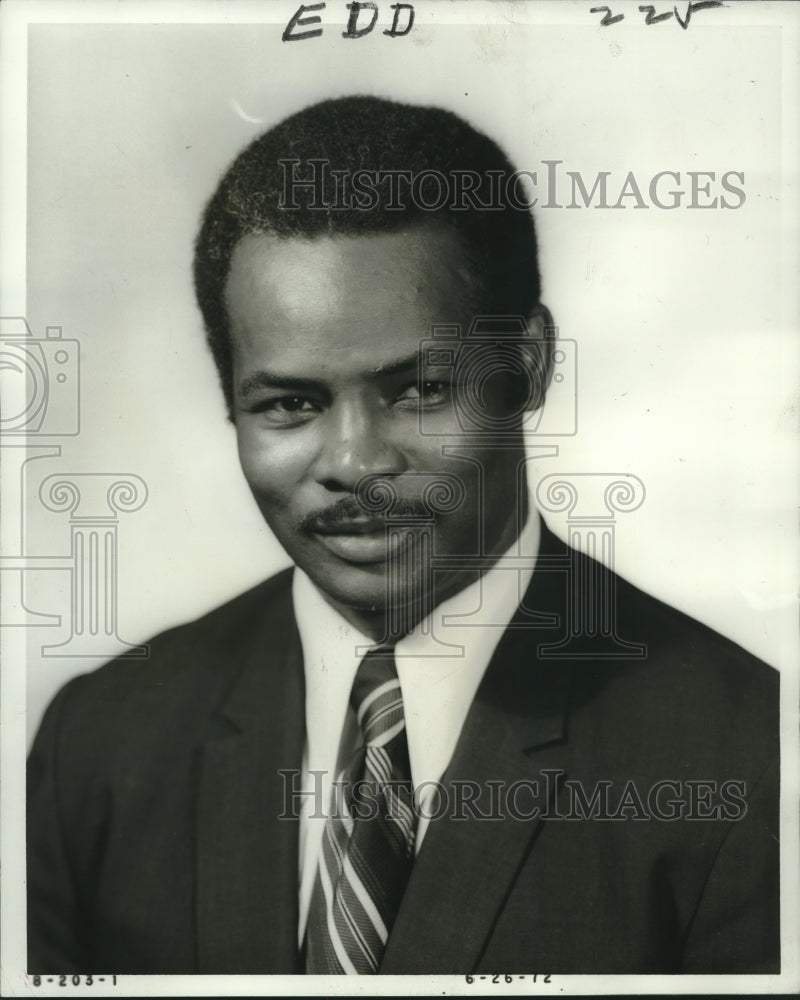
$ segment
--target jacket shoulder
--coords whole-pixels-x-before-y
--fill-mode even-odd
[[[266,670],[277,669],[278,654],[293,643],[296,635],[291,594],[291,567],[199,617],[158,634],[147,642],[147,655],[141,659],[121,656],[92,671],[74,677],[63,686],[50,703],[39,733],[58,731],[61,737],[76,745],[82,743],[81,732],[89,733],[96,752],[106,736],[110,747],[127,735],[138,744],[149,732],[188,731],[202,724],[221,702],[256,648]]]
[[[724,683],[733,687],[760,689],[777,695],[779,675],[777,670],[729,638],[672,606],[645,592],[625,579],[616,576],[618,618],[621,630],[626,630],[624,636],[645,645],[645,659],[663,663],[668,659],[674,671],[689,671],[696,683]]]
[[[254,621],[266,615],[280,617],[287,609],[291,610],[291,584],[293,568],[289,567],[246,591],[190,621],[177,625],[154,636],[148,643],[151,659],[162,655],[172,648],[210,644],[215,645],[229,640],[243,631],[248,631]],[[109,663],[107,667],[124,659],[122,657]]]
[[[735,773],[758,774],[779,754],[779,671],[725,636],[615,575],[617,633],[620,639],[641,646],[641,656],[623,660],[576,664],[577,703],[602,707],[600,745],[614,746],[617,734],[625,734],[627,745],[656,760],[672,759],[680,766],[702,762],[718,765],[724,761]]]

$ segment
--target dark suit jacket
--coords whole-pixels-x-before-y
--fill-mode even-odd
[[[430,823],[380,969],[386,973],[690,973],[779,971],[778,898],[778,676],[774,670],[710,630],[616,578],[619,635],[648,645],[646,658],[551,658],[536,650],[565,634],[567,582],[599,571],[596,563],[572,553],[544,527],[540,559],[522,607],[499,643],[464,725],[445,783],[498,781],[518,793],[499,819],[443,817]],[[304,686],[301,649],[293,618],[289,570],[209,614],[153,639],[148,662],[118,660],[65,685],[47,711],[29,761],[29,972],[290,973],[298,971],[298,820],[284,819],[286,779],[278,770],[300,768],[304,736]],[[583,819],[572,781],[589,800],[598,787],[608,789],[611,807]],[[688,802],[692,811],[718,818],[664,818],[670,799]],[[647,798],[659,781],[672,781],[658,801],[651,809]],[[539,613],[534,628],[525,608]]]

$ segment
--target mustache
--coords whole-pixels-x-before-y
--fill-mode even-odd
[[[362,505],[355,496],[350,495],[342,498],[329,506],[305,515],[298,525],[300,530],[313,530],[335,526],[343,522],[368,519],[378,521],[386,520],[386,512],[377,513]],[[391,506],[391,517],[405,517],[428,518],[432,516],[430,509],[421,499],[409,498],[397,498]]]

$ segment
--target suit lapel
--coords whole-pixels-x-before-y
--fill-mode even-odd
[[[569,749],[566,737],[567,701],[570,671],[569,664],[538,661],[536,646],[553,638],[553,630],[519,627],[523,618],[518,612],[497,647],[469,713],[443,784],[447,792],[447,813],[429,825],[385,953],[380,973],[462,973],[476,968],[498,914],[535,839],[555,785],[555,777],[547,771],[566,773]],[[544,567],[558,568],[567,550],[544,526],[540,557],[523,605],[563,619],[565,605],[563,576]],[[501,813],[503,818],[489,819],[474,815],[469,808],[459,809],[467,782],[481,788],[476,804],[479,813]],[[490,808],[490,782],[496,783],[499,808]]]
[[[257,609],[248,637],[243,637],[237,649],[225,649],[224,656],[241,658],[244,665],[215,723],[216,731],[206,742],[201,755],[197,820],[197,929],[199,972],[230,973],[289,973],[297,971],[298,822],[293,818],[278,819],[285,811],[285,785],[292,781],[279,773],[280,769],[300,771],[304,736],[304,692],[301,648],[294,624],[289,588],[280,597]]]

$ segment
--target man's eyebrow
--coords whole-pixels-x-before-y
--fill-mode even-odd
[[[290,390],[317,389],[323,389],[323,383],[314,379],[281,375],[267,370],[258,370],[248,375],[240,382],[239,389],[240,395],[244,398],[256,391],[263,388],[281,388]]]
[[[406,357],[384,364],[378,366],[371,371],[370,375],[380,376],[391,375],[417,369],[420,359],[419,352],[415,353]]]
[[[324,382],[315,378],[288,376],[279,374],[262,368],[244,377],[239,386],[240,396],[244,398],[256,391],[265,388],[278,388],[297,391],[311,389],[320,390],[324,389]],[[366,378],[389,376],[417,370],[420,362],[419,351],[408,356],[377,366],[366,373]]]

